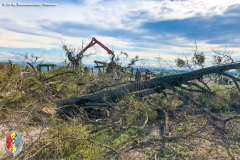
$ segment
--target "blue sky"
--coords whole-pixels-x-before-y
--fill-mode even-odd
[[[51,7],[42,6],[36,7],[31,6],[25,7],[21,6],[0,6],[0,61],[10,59],[17,61],[22,60],[13,53],[26,53],[40,55],[47,50],[41,60],[48,62],[58,63],[63,61],[66,57],[64,52],[61,48],[61,39],[64,39],[66,43],[76,48],[81,47],[82,39],[86,40],[85,46],[89,43],[93,36],[118,54],[122,51],[126,51],[129,55],[129,58],[123,58],[123,65],[137,54],[142,58],[148,59],[147,66],[158,66],[165,63],[174,64],[174,60],[184,54],[191,54],[193,49],[194,41],[197,41],[199,52],[206,53],[208,65],[212,60],[212,56],[214,55],[213,48],[220,52],[224,52],[226,46],[229,51],[233,51],[233,56],[237,61],[240,54],[240,0],[135,0],[52,0],[48,1],[36,0],[20,0],[16,3],[57,3],[57,6]],[[101,60],[110,61],[109,57],[106,51],[97,46],[85,52],[86,54],[97,51],[97,55],[88,58],[84,60],[84,64],[93,64],[93,60]],[[160,63],[156,58],[160,56],[162,59]],[[5,0],[10,3],[16,1]],[[141,65],[140,61],[137,65]]]

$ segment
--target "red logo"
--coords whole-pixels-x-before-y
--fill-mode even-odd
[[[5,137],[6,138],[5,143],[5,150],[10,154],[13,156],[15,156],[19,153],[21,152],[22,148],[22,134],[18,132],[10,132],[6,134]]]

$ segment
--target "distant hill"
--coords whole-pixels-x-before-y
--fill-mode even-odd
[[[175,73],[186,73],[192,70],[188,69],[180,69],[172,70],[174,69],[169,69],[154,67],[143,67],[142,69],[142,66],[134,66],[133,68],[136,73],[138,67],[144,74],[148,68],[151,72],[157,71],[161,71],[166,74]],[[22,65],[27,65],[27,63],[25,62],[13,61],[11,62],[17,64]],[[228,73],[232,75],[240,75],[239,72],[235,71],[229,71]],[[48,62],[44,62],[44,64],[55,64],[58,66],[64,65],[61,63],[56,63]],[[88,65],[83,65],[89,68],[92,68],[96,65],[92,64],[86,64]],[[9,63],[8,60],[1,60],[0,63]],[[36,66],[41,63],[36,62],[34,65]],[[127,69],[129,70],[132,68]]]

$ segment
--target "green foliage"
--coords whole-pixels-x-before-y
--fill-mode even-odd
[[[138,134],[138,130],[137,129],[133,129],[131,128],[127,130],[127,133],[132,136],[136,136]]]
[[[126,55],[124,56],[128,57],[128,53],[126,52],[121,51],[120,55]]]
[[[192,62],[195,65],[201,66],[203,69],[206,58],[204,54],[205,53],[197,53],[197,44],[195,41],[194,45],[195,45],[194,53],[192,57],[191,56]],[[186,61],[181,58],[179,58],[175,59],[175,61],[176,65],[180,68],[185,67],[187,65],[189,67],[191,67],[189,63],[188,59],[185,55],[186,59]],[[218,60],[220,60],[219,58],[218,56]]]
[[[87,75],[90,73],[90,69],[88,67],[84,67],[84,74]]]
[[[216,64],[220,64],[222,61],[222,57],[220,56],[215,56],[217,55],[213,56],[214,61]]]
[[[128,56],[127,52],[120,51],[122,52],[120,54],[116,56],[115,61],[117,65],[117,66],[121,66],[120,59],[121,61],[120,56],[123,55],[126,57],[128,57]],[[136,55],[135,58],[131,59],[130,64],[129,62],[128,67],[130,67],[136,64],[137,61],[139,61],[139,56]]]
[[[16,79],[18,75],[20,71],[20,70],[19,66],[15,64],[0,64],[0,89],[4,87],[7,83],[12,81],[15,77]]]
[[[203,66],[205,61],[205,55],[202,53],[194,53],[194,55],[192,59],[193,63],[196,65]]]
[[[113,83],[114,85],[114,80],[107,74],[109,73],[101,73],[103,72],[100,73],[96,76],[92,75],[94,74],[89,74],[86,76],[84,76],[84,82],[86,83],[85,86],[82,87],[81,92],[85,94],[86,93],[93,92],[107,87],[112,85]]]
[[[178,131],[182,131],[183,130],[182,127],[178,127],[177,130]]]
[[[185,65],[185,61],[183,59],[179,58],[178,57],[175,61],[176,65],[181,68],[182,67],[186,66]]]
[[[231,95],[230,93],[232,92],[218,92],[216,96],[208,95],[204,96],[204,100],[203,100],[205,105],[210,109],[213,111],[228,110],[228,109],[231,104]]]
[[[136,55],[135,58],[132,59],[128,65],[128,67],[130,67],[136,64],[137,61],[139,61],[139,56]]]
[[[66,55],[67,55],[69,61],[73,64],[74,64],[75,58],[72,51],[70,51],[70,49],[66,46],[68,45],[64,45],[63,44],[62,49],[66,51]]]
[[[171,94],[170,96],[169,94],[166,99],[166,97],[159,97],[161,98],[157,97],[156,96],[157,100],[156,98],[158,104],[160,105],[158,106],[164,107],[162,108],[166,108],[165,109],[170,111],[171,110],[175,110],[178,104],[179,103],[173,100],[168,100],[172,98]]]
[[[49,140],[41,139],[38,142],[40,146],[43,146],[51,141],[53,141],[53,142],[50,146],[49,145],[47,150],[42,150],[36,157],[40,158],[48,156],[50,152],[52,156],[48,157],[52,159],[54,155],[57,155],[58,159],[63,159],[61,158],[68,159],[99,159],[100,157],[99,151],[100,152],[101,151],[101,147],[97,146],[96,143],[89,143],[87,140],[89,137],[87,130],[82,125],[80,121],[76,120],[73,121],[75,122],[70,123],[66,122],[63,120],[51,117],[48,121],[48,123],[57,126],[56,128],[51,128],[49,129],[47,134],[51,137],[53,137]]]
[[[106,73],[108,73],[108,74],[112,72],[112,70],[110,66],[108,65],[107,64]]]
[[[165,76],[164,75],[163,71],[160,71],[159,76],[161,77]]]
[[[77,87],[78,76],[72,73],[62,74],[60,73],[68,72],[73,67],[66,67],[68,66],[63,67],[53,68],[50,72],[42,73],[34,73],[31,68],[27,69],[18,65],[14,64],[9,64],[5,65],[0,65],[0,92],[1,90],[0,100],[1,106],[0,110],[2,116],[3,112],[6,115],[10,113],[17,108],[15,107],[22,108],[30,103],[37,100],[41,101],[46,100],[52,100],[57,98],[55,97],[69,97],[78,93],[78,89],[84,93],[84,89],[81,90],[81,87]],[[22,75],[22,72],[26,72],[27,71],[30,73]],[[61,76],[54,76],[59,74]]]
[[[147,102],[141,102],[135,99],[135,95],[131,95],[133,96],[127,96],[119,102],[120,106],[121,106],[124,117],[126,120],[126,124],[130,122],[134,123],[132,124],[136,124],[141,125],[145,119],[144,120],[145,114],[146,112],[148,115],[149,120],[154,121],[157,117],[157,112],[155,111],[156,109],[155,107],[151,106],[148,105]]]
[[[125,52],[121,51],[119,55],[116,56],[115,61],[115,62],[118,66],[120,62],[120,56],[123,55],[126,57],[128,57],[128,56],[127,52]]]

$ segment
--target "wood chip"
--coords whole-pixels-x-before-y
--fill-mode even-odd
[[[44,112],[48,114],[51,114],[52,115],[56,113],[56,111],[50,108],[47,108],[45,107],[41,110]]]

